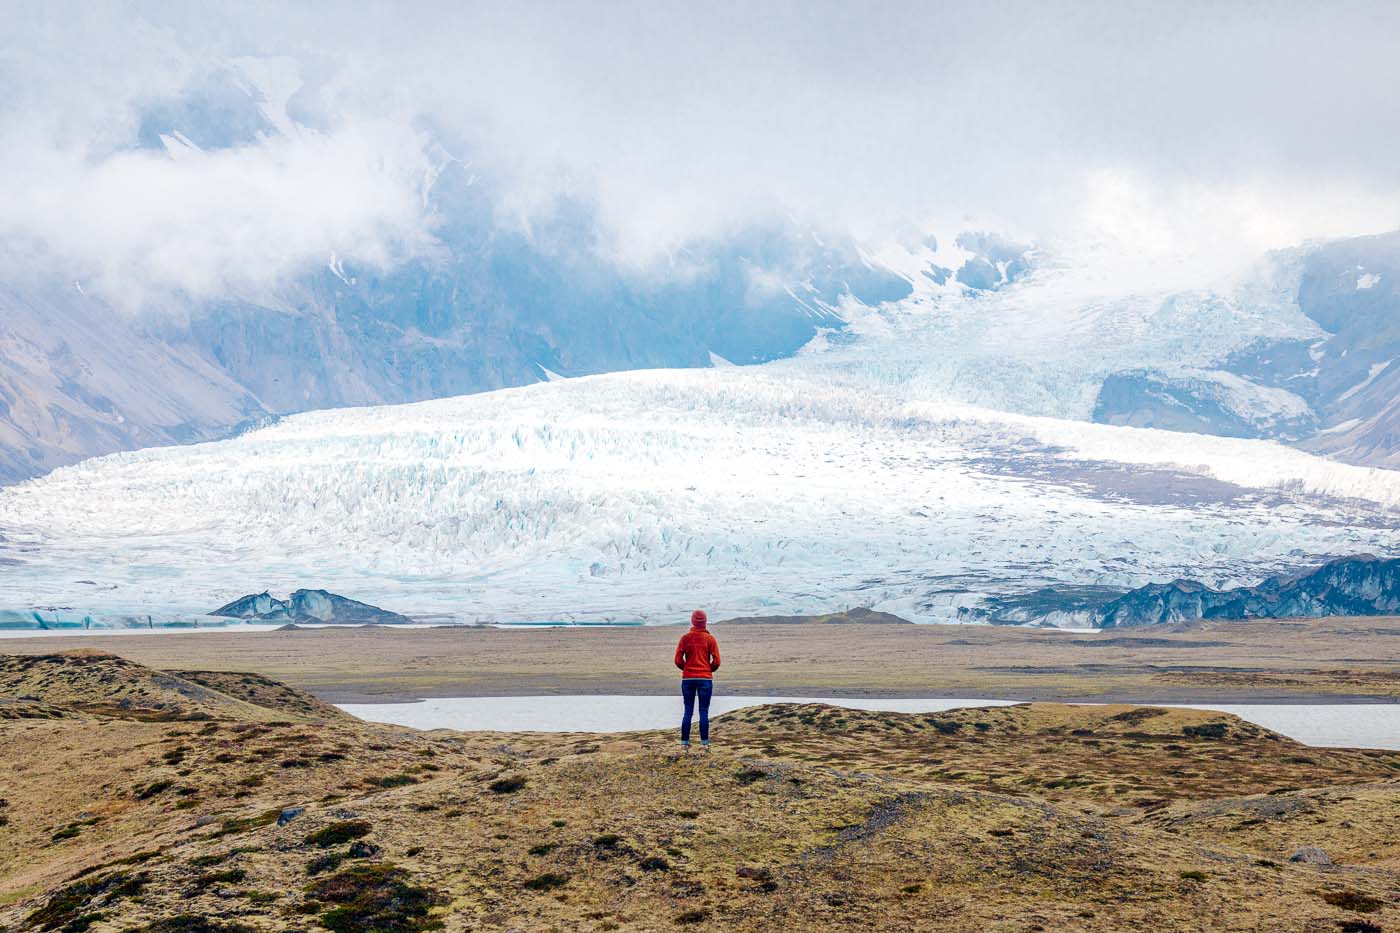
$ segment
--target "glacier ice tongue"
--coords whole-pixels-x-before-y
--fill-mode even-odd
[[[402,612],[475,620],[551,618],[670,620],[697,604],[721,612],[802,612],[867,604],[923,621],[950,620],[985,593],[1055,583],[1125,586],[1187,574],[1216,584],[1246,582],[1332,554],[1394,550],[1400,474],[1339,464],[1271,443],[1110,426],[994,411],[944,400],[910,371],[835,351],[759,367],[648,371],[571,379],[420,404],[304,413],[226,441],[96,458],[0,492],[0,547],[17,561],[0,581],[0,608],[85,600],[115,610],[206,607],[251,589],[320,586],[354,593]],[[80,578],[111,588],[75,587]]]

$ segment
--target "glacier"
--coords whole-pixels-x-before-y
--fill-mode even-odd
[[[720,615],[815,611],[867,605],[921,621],[952,621],[990,596],[1051,585],[1129,587],[1185,575],[1219,586],[1246,583],[1345,553],[1394,553],[1399,545],[1400,473],[1330,461],[1275,442],[1090,423],[1083,418],[1103,369],[1139,358],[1195,365],[1259,331],[1309,327],[1242,302],[1205,298],[1188,308],[1149,298],[1107,301],[1065,316],[1047,280],[962,302],[914,300],[853,314],[849,335],[815,344],[796,357],[756,366],[640,371],[570,378],[449,399],[297,414],[232,439],[98,457],[0,491],[0,608],[55,607],[116,613],[160,610],[202,613],[245,591],[322,587],[423,619],[480,622],[550,619],[674,621],[698,604]],[[1110,328],[1113,341],[1082,339]]]

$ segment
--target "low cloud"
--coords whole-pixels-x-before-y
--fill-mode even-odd
[[[258,294],[315,263],[326,264],[333,255],[383,267],[431,247],[430,223],[420,188],[430,169],[421,139],[395,125],[365,122],[349,125],[327,134],[303,130],[236,149],[205,151],[172,139],[167,151],[123,150],[92,160],[76,149],[10,147],[0,154],[0,168],[8,187],[0,213],[0,236],[32,244],[32,254],[63,261],[67,273],[125,307],[140,307],[174,293],[194,298]]]
[[[15,29],[0,52],[0,235],[69,264],[133,303],[164,287],[199,295],[262,287],[330,254],[381,265],[432,249],[433,219],[420,197],[444,142],[491,180],[501,219],[526,224],[563,194],[591,204],[604,250],[617,262],[642,267],[689,241],[780,218],[877,241],[924,229],[997,228],[1042,241],[1095,242],[1204,275],[1258,250],[1310,237],[1372,232],[1400,225],[1400,113],[1391,100],[1400,72],[1393,45],[1400,21],[1395,4],[1089,4],[771,3],[753,4],[233,3],[220,8],[173,3],[10,5]],[[216,151],[133,149],[143,106],[174,97],[215,69],[229,69],[262,95],[280,130]]]

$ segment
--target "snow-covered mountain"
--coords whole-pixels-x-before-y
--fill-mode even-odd
[[[1400,473],[1340,464],[1267,441],[1211,437],[1012,414],[929,399],[931,380],[910,369],[921,328],[886,320],[911,355],[887,367],[889,345],[867,336],[846,347],[755,367],[631,372],[566,380],[412,405],[307,413],[222,442],[138,451],[91,460],[0,492],[1,607],[59,606],[108,612],[199,611],[250,590],[322,586],[406,613],[442,614],[468,620],[572,617],[668,620],[695,603],[738,614],[799,612],[868,604],[920,620],[952,619],[987,595],[1054,584],[1129,586],[1187,575],[1215,584],[1248,582],[1337,554],[1393,552],[1399,544]]]

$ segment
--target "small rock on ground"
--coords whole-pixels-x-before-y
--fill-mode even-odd
[[[1305,846],[1297,849],[1289,858],[1289,862],[1325,865],[1332,864],[1326,852],[1316,846]]]

